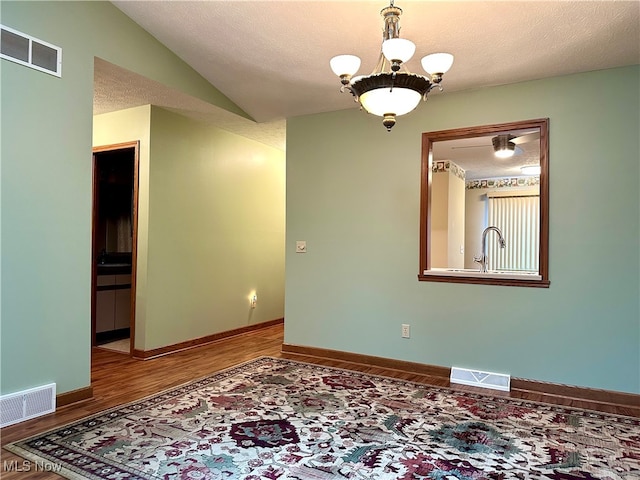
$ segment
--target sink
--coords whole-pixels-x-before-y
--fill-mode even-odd
[[[109,275],[132,274],[132,264],[128,262],[113,262],[111,263],[98,263],[96,270],[97,275]]]
[[[131,253],[127,252],[110,252],[110,253],[102,251],[97,258],[97,266],[102,269],[103,268],[118,268],[131,267],[132,262],[132,258]]]

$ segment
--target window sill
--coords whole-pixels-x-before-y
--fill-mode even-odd
[[[426,270],[417,277],[421,281],[461,283],[512,286],[548,288],[550,284],[549,280],[545,280],[541,275],[531,273],[511,272],[492,272],[482,273],[476,270],[450,269],[434,269]]]

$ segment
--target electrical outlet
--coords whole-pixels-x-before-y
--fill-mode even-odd
[[[254,294],[251,298],[250,303],[251,308],[254,309],[256,308],[257,302],[257,295]]]
[[[402,324],[402,335],[401,333],[402,338],[410,338],[410,325],[408,324]]]
[[[306,247],[306,241],[296,241],[296,253],[305,253],[307,252]]]

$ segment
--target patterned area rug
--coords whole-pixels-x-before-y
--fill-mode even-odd
[[[399,380],[285,360],[263,357],[192,383],[96,415],[8,446],[9,450],[31,460],[51,462],[64,468],[60,473],[70,478],[127,480],[158,479],[326,480],[507,479],[603,480],[640,478],[640,419],[572,409],[427,386]]]

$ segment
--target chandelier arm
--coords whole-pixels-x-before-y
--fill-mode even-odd
[[[429,93],[435,88],[437,88],[441,93],[443,90],[443,86],[437,83],[430,83],[429,87],[426,90],[423,95],[423,101],[427,101]]]
[[[383,73],[386,60],[386,59],[383,54],[381,49],[379,56],[378,61],[374,69],[371,73],[371,75],[376,75],[374,74]]]
[[[355,90],[349,85],[343,85],[340,89],[340,93],[344,93],[347,91],[352,94],[354,98],[354,102],[359,103],[359,97]]]

